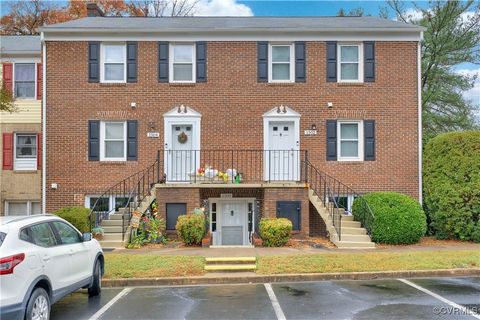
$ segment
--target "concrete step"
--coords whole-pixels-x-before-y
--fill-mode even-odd
[[[127,228],[127,225],[124,226],[123,231],[121,224],[118,226],[102,226],[104,233],[121,233],[122,231],[125,232]]]
[[[114,220],[104,220],[101,222],[101,226],[103,227],[112,226],[122,226],[122,220],[120,219],[116,219]],[[125,225],[128,225],[128,221],[126,219],[125,221]]]
[[[256,257],[206,257],[205,260],[207,264],[220,263],[256,263]]]
[[[117,241],[121,241],[123,233],[121,232],[117,232],[119,233],[104,233],[103,240],[108,241],[112,241],[110,240]]]
[[[125,246],[123,242],[124,241],[114,241],[108,240],[110,241],[104,240],[102,240],[98,242],[100,243],[100,244],[103,249],[118,248],[124,248]]]
[[[365,235],[367,234],[366,229],[362,228],[356,228],[346,227],[342,227],[341,231],[342,233],[342,235]]]
[[[256,270],[256,264],[216,264],[214,265],[207,265],[203,268],[207,271],[252,271]]]
[[[375,248],[375,243],[371,242],[363,242],[349,241],[345,241],[341,240],[343,241],[334,241],[335,245],[339,248],[344,249],[362,249]]]
[[[341,221],[354,221],[354,219],[353,215],[343,215],[341,219],[343,220]]]
[[[341,241],[345,241],[362,242],[371,242],[371,240],[369,236],[367,235],[360,235],[344,234],[342,231],[341,236]]]
[[[357,221],[348,221],[342,220],[341,224],[342,230],[344,227],[349,228],[361,228],[361,223]]]
[[[115,214],[110,215],[109,220],[122,220],[122,216],[125,220],[128,220],[128,214],[119,214],[115,213]]]

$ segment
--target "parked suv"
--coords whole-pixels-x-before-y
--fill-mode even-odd
[[[98,242],[92,238],[90,233],[82,234],[68,222],[54,215],[36,215],[23,217],[0,217],[0,319],[49,319],[51,305],[66,295],[81,288],[87,288],[90,296],[100,295],[101,290],[101,281],[104,271],[104,258],[102,250]]]

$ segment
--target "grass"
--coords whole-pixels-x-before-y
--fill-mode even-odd
[[[432,251],[392,252],[382,252],[354,253],[350,252],[287,256],[276,256],[258,257],[257,273],[264,274],[301,273],[355,272],[370,271],[424,270],[458,268],[471,268],[480,267],[480,252],[476,250],[438,250]]]
[[[166,277],[192,276],[204,274],[204,257],[192,256],[166,256],[143,254],[125,254],[105,253],[105,279],[132,278],[143,278]]]
[[[480,250],[459,249],[457,250],[419,250],[408,252],[331,252],[317,254],[289,255],[281,256],[267,256],[259,257],[257,261],[257,274],[306,273],[349,272],[376,271],[419,270],[425,270],[459,268],[480,268]],[[105,278],[109,279],[128,278],[144,278],[167,277],[196,276],[204,274],[205,258],[198,256],[166,256],[151,254],[134,254],[126,252],[124,253],[106,253],[106,271]]]

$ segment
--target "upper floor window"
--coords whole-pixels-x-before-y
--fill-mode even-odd
[[[171,44],[170,47],[170,82],[182,82],[191,83],[195,82],[195,48],[193,44]]]
[[[100,160],[105,161],[126,161],[126,153],[127,145],[126,147],[127,139],[126,140],[127,133],[127,129],[126,122],[101,122],[100,131]]]
[[[36,91],[35,80],[36,78],[35,63],[14,63],[14,96],[18,98],[22,98],[33,99],[36,97]]]
[[[15,143],[14,170],[37,170],[37,134],[21,134],[17,133],[15,136]]]
[[[363,161],[363,129],[362,121],[339,121],[337,126],[338,145],[338,161]]]
[[[294,69],[294,48],[293,44],[269,44],[269,59],[270,64],[269,69],[269,82],[294,82],[294,78],[295,74]]]
[[[102,43],[101,48],[101,82],[120,83],[126,82],[126,44],[116,44]]]
[[[339,82],[363,82],[363,49],[361,44],[339,44],[338,47],[339,56],[338,65]]]

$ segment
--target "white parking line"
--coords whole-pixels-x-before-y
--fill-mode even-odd
[[[270,283],[265,283],[264,285],[265,287],[272,304],[272,306],[274,310],[278,320],[286,320],[286,318],[280,305],[276,296]]]
[[[130,287],[126,288],[125,288],[120,292],[105,305],[92,316],[88,319],[91,320],[96,320],[98,319],[110,308],[120,299],[125,296],[134,289]]]
[[[437,294],[410,281],[405,279],[397,279],[400,281],[408,285],[429,295],[453,307],[458,310],[461,310],[464,314],[469,315],[477,319],[480,319],[480,315],[473,311],[465,307],[447,299]]]

